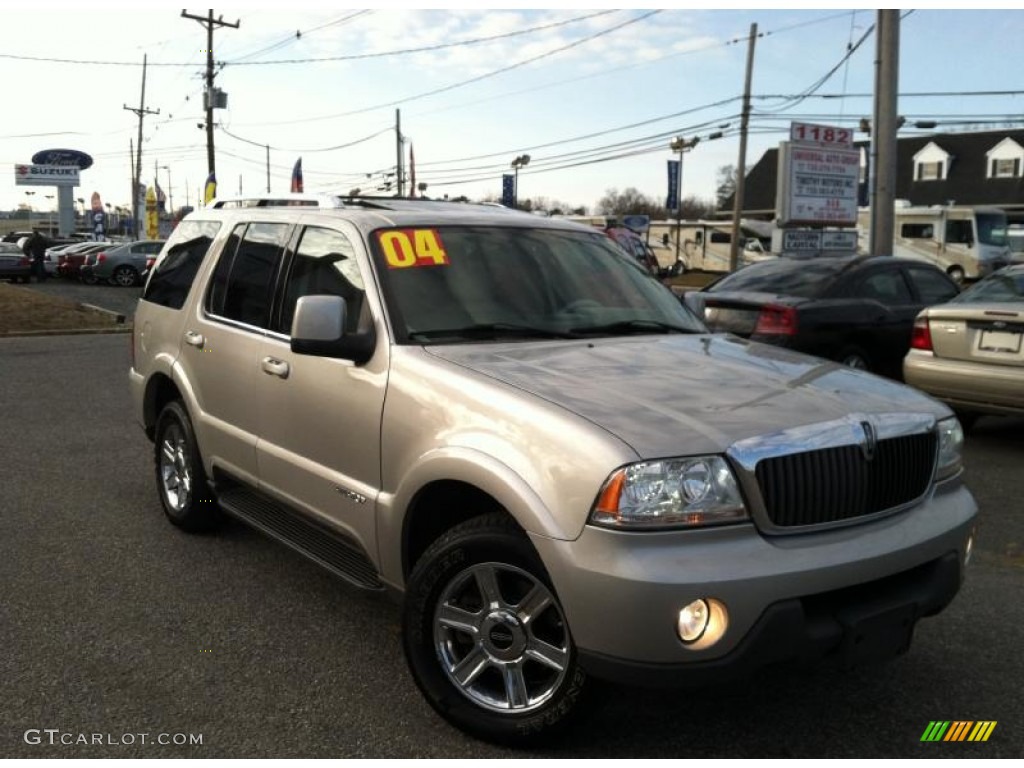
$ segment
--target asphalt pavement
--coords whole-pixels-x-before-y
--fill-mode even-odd
[[[360,593],[282,546],[236,523],[213,535],[186,535],[165,522],[154,487],[152,448],[133,419],[127,388],[128,347],[124,335],[0,339],[0,690],[0,756],[18,758],[414,758],[543,757],[620,758],[1018,758],[1024,754],[1021,633],[1024,622],[1023,419],[982,419],[967,443],[967,478],[981,506],[978,550],[962,592],[944,614],[920,622],[910,654],[885,665],[846,672],[829,668],[771,670],[743,683],[683,691],[603,687],[598,703],[557,748],[520,754],[470,739],[442,722],[423,700],[405,668],[400,647],[398,610],[386,599]],[[991,738],[985,743],[922,743],[921,736],[933,720],[996,720]]]

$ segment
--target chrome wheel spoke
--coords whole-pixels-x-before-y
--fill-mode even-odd
[[[531,637],[526,652],[526,656],[535,661],[549,667],[554,670],[560,672],[566,669],[570,655],[566,650],[554,646],[535,637]]]
[[[446,604],[441,607],[438,617],[438,622],[444,627],[463,632],[477,638],[480,630],[481,614],[470,612],[450,604]]]
[[[480,645],[476,644],[472,649],[450,672],[456,683],[465,688],[471,685],[487,667],[491,663],[489,658]]]
[[[475,580],[482,599],[486,606],[491,609],[496,609],[505,605],[498,586],[496,572],[493,567],[487,566],[479,568],[475,571]]]
[[[169,437],[164,442],[162,448],[162,455],[166,463],[175,464],[177,455],[175,447]]]
[[[520,709],[526,707],[529,703],[529,695],[521,663],[503,665],[502,671],[508,707],[512,709]]]
[[[552,599],[550,594],[546,589],[539,585],[535,585],[530,591],[520,602],[516,607],[516,613],[520,621],[524,624],[528,625],[538,616],[552,604]]]

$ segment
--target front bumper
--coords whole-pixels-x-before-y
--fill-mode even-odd
[[[862,655],[873,658],[896,654],[907,647],[915,621],[942,610],[959,588],[963,558],[977,511],[973,498],[959,481],[953,481],[910,510],[876,521],[818,533],[764,537],[751,524],[690,531],[624,533],[588,526],[576,542],[533,538],[558,593],[582,660],[594,675],[636,683],[696,681],[709,674],[718,680],[725,673],[743,674],[762,665],[788,659],[820,658],[836,652],[855,661],[859,651],[843,650],[859,636]],[[729,626],[718,643],[698,651],[684,645],[675,632],[679,610],[696,598],[714,598],[725,605]]]

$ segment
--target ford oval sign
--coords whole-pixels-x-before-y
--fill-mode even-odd
[[[81,170],[87,169],[93,165],[93,159],[87,154],[81,151],[66,149],[48,149],[36,153],[32,158],[32,163],[42,165],[76,166]]]

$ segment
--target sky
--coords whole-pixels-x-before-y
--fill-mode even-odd
[[[738,165],[741,105],[751,25],[756,24],[747,166],[787,137],[792,121],[854,128],[872,113],[876,10],[865,8],[612,8],[481,9],[366,8],[299,2],[218,5],[213,14],[229,24],[214,31],[215,85],[227,94],[227,108],[215,110],[216,171],[219,194],[266,192],[278,193],[288,191],[294,164],[301,158],[305,192],[391,194],[398,152],[397,127],[400,120],[403,163],[414,153],[416,183],[426,183],[426,195],[498,200],[515,158],[530,155],[518,173],[519,197],[593,210],[608,191],[631,188],[664,203],[671,138],[700,139],[684,156],[682,194],[713,200],[721,166]],[[73,196],[88,200],[97,191],[105,203],[130,206],[133,144],[137,142],[145,56],[146,62],[143,133],[141,166],[144,183],[156,177],[174,206],[197,203],[208,169],[203,95],[207,37],[204,25],[182,16],[182,4],[53,3],[43,1],[0,9],[5,34],[0,56],[0,79],[7,93],[0,137],[0,211],[28,205],[38,212],[55,208],[55,188],[15,186],[13,169],[44,149],[76,149],[95,159]],[[908,121],[900,135],[920,133],[913,122],[934,119],[942,132],[1024,126],[1024,10],[961,10],[937,6],[903,11],[900,27],[899,111]],[[190,14],[206,16],[207,8],[186,8]]]

